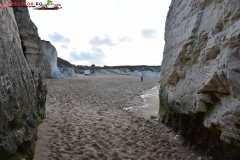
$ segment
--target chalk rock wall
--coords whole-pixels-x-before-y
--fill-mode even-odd
[[[63,77],[75,77],[76,75],[74,68],[75,67],[68,67],[63,65],[59,65],[59,69],[62,74]]]
[[[205,146],[211,146],[208,151],[221,150],[215,154],[221,159],[226,156],[229,159],[238,159],[240,156],[239,152],[240,146],[240,44],[240,4],[239,0],[180,0],[172,0],[167,17],[165,31],[165,49],[164,49],[160,82],[161,85],[159,94],[160,100],[160,108],[159,112],[166,124],[173,127],[175,131],[180,133],[187,138],[195,141],[198,145]]]
[[[31,22],[27,8],[15,8],[7,7],[0,10],[0,22],[1,20],[0,30],[0,87],[0,159],[32,159],[34,152],[34,142],[36,138],[36,128],[38,123],[45,115],[46,86],[43,82],[42,68],[42,55],[41,42],[37,32],[36,26]],[[0,0],[2,5],[7,0]]]
[[[160,77],[160,68],[158,69],[154,68],[150,70],[143,68],[141,69],[131,70],[127,68],[122,68],[118,69],[108,69],[111,71],[118,74],[127,75],[141,76],[150,77]]]
[[[42,46],[44,54],[43,58],[43,62],[44,76],[49,79],[54,78],[56,79],[66,77],[72,77],[76,76],[76,74],[73,65],[67,61],[57,57],[58,55],[56,48],[48,41],[46,41],[42,40]]]
[[[60,72],[58,67],[57,66],[57,58],[58,54],[55,47],[48,41],[46,41],[42,40],[42,46],[44,55],[43,58],[43,62],[44,76],[47,78],[62,78],[63,76],[61,72]]]
[[[98,71],[105,74],[109,74],[107,75],[111,74],[109,71],[102,69]]]
[[[57,57],[57,65],[59,69],[62,74],[63,77],[75,77],[76,75],[74,66],[69,62],[59,57]]]

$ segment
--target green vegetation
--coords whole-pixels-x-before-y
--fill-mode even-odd
[[[110,66],[104,65],[103,69],[104,68],[116,69],[125,68],[141,68],[145,67],[143,68],[150,67],[162,67],[160,66],[153,66],[141,65],[137,65],[135,66],[129,65],[115,66]]]
[[[76,66],[67,61],[61,58],[57,57],[57,66],[60,67],[62,66],[60,65],[63,65],[68,67],[72,67]]]
[[[99,66],[95,66],[94,64],[90,66],[84,65],[85,66],[79,65],[76,66],[76,67],[81,70],[88,70],[89,69],[90,70],[94,68],[95,69],[103,69],[103,67]]]
[[[159,68],[162,66],[155,66],[139,65],[133,66],[129,65],[115,66],[110,66],[104,65],[103,67],[101,66],[95,66],[94,64],[90,66],[85,66],[79,65],[75,66],[79,69],[85,70],[90,69],[90,70],[94,68],[95,70],[98,69],[118,69],[127,68],[131,70],[131,71],[134,70],[142,70],[143,68],[151,70],[151,68],[159,67]]]
[[[154,66],[140,65],[133,66],[129,65],[124,65],[122,66],[104,66],[105,69],[120,69],[127,68],[131,71],[133,72],[135,70],[144,71],[142,70],[147,70],[154,71],[153,68],[159,67],[159,70],[161,66]]]
[[[30,142],[30,146],[26,145],[26,149],[25,149],[22,151],[18,151],[9,159],[12,160],[24,160],[22,159],[28,160],[32,160],[34,157],[35,145],[35,141],[34,139]]]
[[[128,65],[112,66],[105,65],[103,66],[97,66],[94,64],[90,65],[92,66],[82,65],[77,65],[77,66],[59,57],[57,57],[57,65],[60,66],[60,65],[64,65],[68,67],[72,67],[77,68],[81,70],[86,70],[90,69],[88,70],[96,69],[94,70],[99,69],[118,69],[127,68],[131,70],[134,70],[144,68],[146,69],[154,67],[162,67],[160,66],[156,66],[140,65]]]
[[[137,70],[141,71],[146,70],[155,71],[157,67],[160,71],[161,66],[155,66],[139,65],[128,65],[114,66],[110,66],[106,65],[102,66],[97,66],[94,64],[90,65],[92,66],[82,65],[77,65],[77,66],[63,59],[58,57],[57,60],[57,66],[60,67],[62,66],[60,65],[63,65],[69,67],[74,67],[76,73],[82,72],[84,70],[91,70],[91,73],[93,73],[96,71],[94,70],[107,69],[120,69],[127,68],[131,71]]]
[[[17,150],[17,152],[13,154],[9,153],[7,153],[7,152],[3,150],[5,149],[1,150],[4,152],[0,152],[0,159],[17,160],[32,160],[34,158],[35,144],[35,139],[32,139],[31,143],[29,140],[29,142],[25,142],[22,144],[22,148]]]
[[[37,124],[38,126],[41,122],[42,124],[42,118],[39,116],[37,116]]]

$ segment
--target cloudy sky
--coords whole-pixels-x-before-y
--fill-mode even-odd
[[[87,0],[53,0],[53,4],[60,4],[63,8],[57,11],[51,10],[42,11],[29,9],[30,15],[32,20],[36,25],[41,39],[50,41],[56,48],[58,52],[58,56],[69,61],[74,64],[79,65],[89,65],[93,64],[102,66],[107,65],[160,65],[162,60],[162,54],[164,46],[164,30],[166,17],[171,0]]]

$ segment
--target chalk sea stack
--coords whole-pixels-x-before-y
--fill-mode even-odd
[[[159,91],[160,105],[159,113],[163,121],[176,132],[180,133],[187,139],[194,143],[197,148],[214,155],[219,159],[227,158],[228,159],[240,159],[240,62],[240,5],[239,0],[180,0],[172,0],[167,17],[165,31],[165,45],[161,70],[160,82],[161,86]]]
[[[34,152],[34,144],[36,139],[37,129],[36,131],[37,125],[45,115],[46,87],[43,81],[42,61],[43,55],[41,41],[38,34],[37,28],[31,20],[29,14],[27,7],[8,7],[0,9],[0,19],[1,23],[0,28],[0,83],[0,91],[0,159],[32,159]],[[7,1],[5,0],[0,0],[1,5]]]

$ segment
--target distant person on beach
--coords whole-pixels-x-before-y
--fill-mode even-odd
[[[141,82],[143,82],[143,76],[141,76]]]

